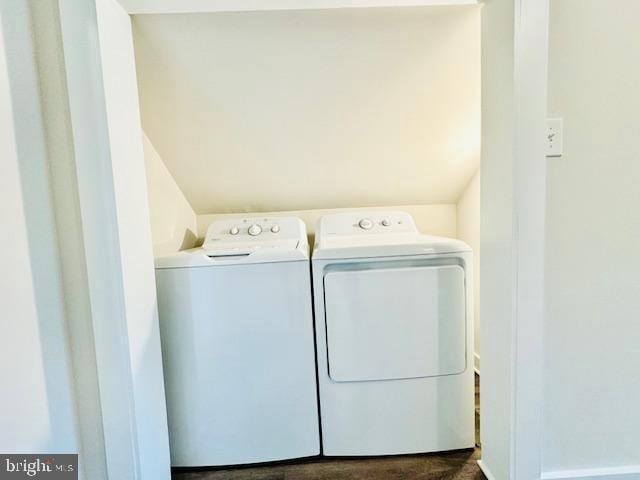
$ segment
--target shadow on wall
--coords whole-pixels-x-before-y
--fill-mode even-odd
[[[42,126],[36,119],[40,118],[37,73],[33,67],[32,28],[27,2],[3,2],[0,8],[0,57],[4,57],[0,68],[7,77],[0,79],[2,108],[11,103],[2,113],[3,134],[14,135],[15,151],[4,159],[1,178],[4,183],[2,199],[13,213],[3,223],[20,227],[11,232],[11,241],[6,243],[19,248],[10,248],[12,260],[4,270],[10,272],[11,287],[8,291],[10,301],[3,305],[3,368],[2,379],[7,388],[3,389],[0,446],[5,451],[74,453],[78,451],[75,403],[73,397],[73,375],[65,329],[65,314],[54,216],[52,206],[47,155]],[[3,153],[13,148],[3,137]],[[18,128],[12,129],[12,119]]]
[[[153,242],[154,257],[175,253],[179,251],[191,249],[202,245],[204,238],[199,236],[191,229],[187,228],[182,224],[176,224],[174,227],[173,233],[168,240],[161,243]]]
[[[180,250],[184,250],[192,248],[196,246],[200,243],[198,238],[196,234],[192,231],[188,229],[184,230],[177,227],[176,232],[176,237],[179,237],[181,231],[183,231],[183,237],[182,242],[180,246]]]
[[[143,142],[150,220],[154,254],[156,256],[172,253],[197,246],[197,227],[196,216],[191,206],[167,169],[148,137],[144,134]]]

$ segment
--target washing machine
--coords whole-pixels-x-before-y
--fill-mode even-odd
[[[234,465],[319,455],[319,432],[309,254],[305,227],[301,219],[288,217],[268,218],[261,217],[218,221],[209,227],[202,247],[156,259],[156,275],[172,465],[180,467]]]
[[[358,456],[404,454],[472,448],[475,444],[474,407],[474,372],[472,362],[472,252],[464,242],[453,239],[420,235],[410,214],[402,212],[369,212],[365,213],[343,213],[324,216],[319,221],[312,260],[322,443],[324,454],[332,456]]]

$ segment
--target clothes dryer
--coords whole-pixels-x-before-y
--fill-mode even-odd
[[[367,213],[343,213],[324,216],[319,222],[312,261],[322,440],[324,455],[348,456],[402,454],[472,448],[475,443],[474,400],[474,372],[472,362],[472,251],[460,240],[420,235],[411,216],[402,212],[371,212]]]

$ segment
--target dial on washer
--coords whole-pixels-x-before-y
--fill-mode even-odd
[[[248,234],[252,236],[256,236],[262,233],[262,229],[260,225],[256,224],[252,224],[248,229]]]
[[[373,226],[373,222],[368,218],[364,218],[360,220],[358,225],[359,225],[360,228],[366,230],[371,229]]]

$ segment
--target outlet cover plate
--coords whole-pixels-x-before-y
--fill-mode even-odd
[[[546,140],[547,149],[546,157],[558,157],[563,155],[563,119],[558,117],[547,119],[547,138]]]

